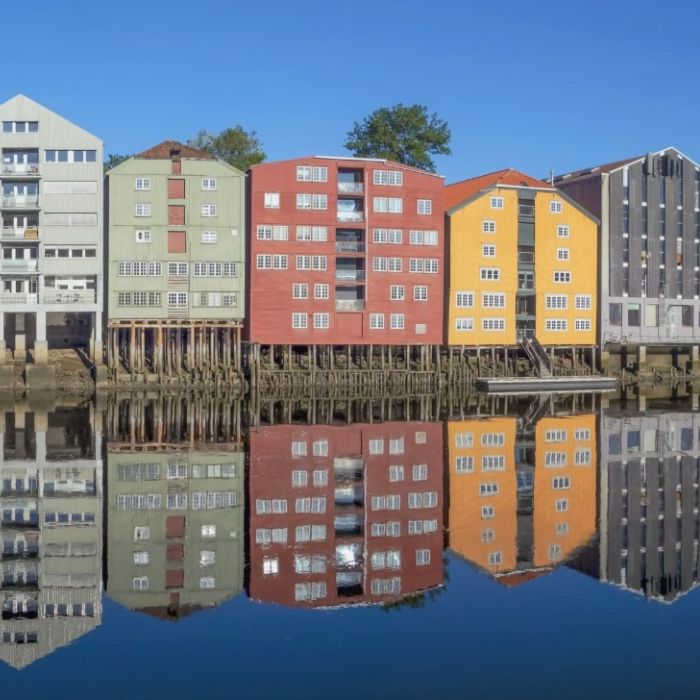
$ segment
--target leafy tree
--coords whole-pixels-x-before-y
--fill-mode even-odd
[[[131,154],[113,154],[109,153],[104,162],[104,172],[110,170],[131,157]]]
[[[215,135],[203,130],[187,142],[188,146],[206,151],[237,168],[242,171],[248,170],[252,165],[262,162],[267,156],[262,149],[262,145],[255,131],[247,132],[242,126],[238,125],[224,130],[220,133]]]
[[[451,155],[449,144],[451,135],[447,122],[439,118],[436,113],[429,115],[426,107],[418,104],[406,106],[400,103],[390,108],[381,108],[374,111],[361,123],[355,122],[344,145],[354,156],[382,158],[397,161],[403,164],[435,172],[435,166],[431,154]]]

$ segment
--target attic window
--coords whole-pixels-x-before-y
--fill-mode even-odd
[[[175,159],[179,159],[180,158],[180,154],[181,152],[179,148],[175,148],[171,149],[170,154],[171,158]]]

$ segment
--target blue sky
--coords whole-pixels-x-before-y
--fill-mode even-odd
[[[452,131],[452,156],[436,159],[438,170],[449,182],[505,167],[516,167],[535,176],[546,176],[550,169],[561,172],[673,145],[700,160],[700,54],[698,44],[700,5],[696,0],[587,0],[474,2],[470,0],[355,0],[351,3],[315,0],[248,2],[237,0],[118,0],[36,0],[29,6],[19,2],[3,3],[5,69],[0,82],[0,99],[22,92],[102,137],[108,153],[136,152],[167,138],[184,140],[201,129],[216,131],[237,124],[258,132],[270,160],[309,154],[342,154],[346,131],[374,109],[399,103],[422,103],[448,121]],[[6,53],[13,41],[20,50]]]

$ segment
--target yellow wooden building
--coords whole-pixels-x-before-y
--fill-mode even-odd
[[[598,246],[598,220],[566,195],[545,183],[511,168],[446,186],[445,195],[448,261],[447,342],[452,346],[506,347],[516,345],[523,336],[534,337],[544,346],[594,346],[596,342]]]

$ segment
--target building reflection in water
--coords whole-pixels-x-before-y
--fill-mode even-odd
[[[583,559],[577,566],[603,581],[613,583],[659,601],[671,602],[695,587],[698,581],[699,498],[698,494],[700,455],[700,413],[650,410],[629,412],[616,409],[604,409],[600,417],[601,462],[600,543],[597,556]]]
[[[107,550],[107,588],[109,596],[129,608],[174,621],[194,611],[218,605],[243,591],[244,551],[244,456],[240,432],[240,405],[219,399],[184,399],[178,395],[155,398],[112,401],[108,413],[110,439],[107,445],[108,521]]]
[[[82,636],[101,623],[102,555],[102,426],[92,407],[52,410],[16,406],[13,413],[3,412],[0,417],[1,445],[0,453],[2,557],[2,620],[0,624],[0,658],[15,668],[21,668]]]
[[[293,606],[318,607],[375,603],[395,603],[443,584],[443,424],[410,421],[374,424],[322,425],[281,425],[261,427],[250,431],[249,503],[250,513],[250,555],[249,596],[256,600]]]
[[[520,416],[491,417],[447,422],[449,471],[449,546],[453,551],[469,560],[504,585],[517,585],[550,571],[593,541],[596,533],[596,421],[594,413],[540,417],[541,407],[534,403],[534,409]]]

